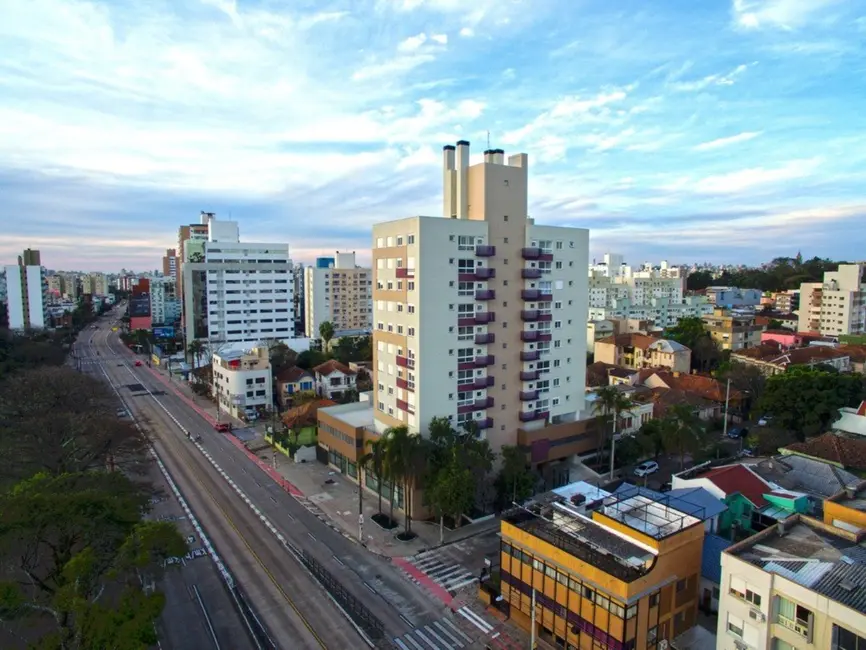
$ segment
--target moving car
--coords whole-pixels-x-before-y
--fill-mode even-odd
[[[231,431],[231,423],[220,422],[222,423],[214,423],[214,429],[219,432],[227,432]]]
[[[142,362],[140,360],[136,360],[134,365],[137,367],[141,367],[142,366]]]
[[[634,472],[633,472],[635,476],[640,477],[644,477],[659,471],[659,466],[657,462],[653,461],[646,461],[635,467]]]
[[[758,421],[758,425],[761,426],[768,426],[772,420],[773,419],[771,415],[763,415]]]
[[[740,428],[736,427],[734,428],[728,429],[727,434],[727,438],[738,439],[744,437],[748,435],[748,428]]]

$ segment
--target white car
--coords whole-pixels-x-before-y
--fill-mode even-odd
[[[659,471],[659,466],[657,462],[653,461],[646,461],[635,467],[633,472],[635,476],[640,477],[644,477]]]
[[[772,416],[768,415],[765,415],[758,420],[758,425],[761,426],[768,426],[769,424],[772,420]]]

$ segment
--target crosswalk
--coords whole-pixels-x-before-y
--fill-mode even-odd
[[[446,590],[453,596],[461,589],[478,581],[478,575],[470,571],[463,565],[456,563],[441,555],[439,549],[421,553],[408,559],[413,565]]]
[[[442,618],[427,625],[421,626],[402,636],[393,638],[395,645],[401,650],[452,650],[470,647],[473,641],[448,618]],[[461,609],[469,609],[465,607]]]

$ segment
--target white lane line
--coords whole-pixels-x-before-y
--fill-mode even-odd
[[[475,576],[471,576],[455,584],[449,584],[445,587],[450,590],[456,590],[466,585],[476,582],[477,578]]]
[[[394,638],[395,643],[398,645],[401,650],[411,650],[398,638]]]
[[[273,496],[270,496],[270,499],[275,503],[277,503],[276,497],[275,499]]]
[[[339,558],[335,555],[333,555],[333,559],[341,566],[345,567],[345,563]]]
[[[313,533],[307,532],[307,535],[312,539],[315,541],[316,541],[316,537],[312,534]]]
[[[414,625],[411,620],[407,618],[403,613],[399,614],[399,615],[402,620],[410,626],[414,627]]]
[[[454,644],[458,648],[462,648],[463,644],[457,639],[438,621],[435,621],[431,624],[434,626]]]
[[[442,650],[437,646],[429,639],[425,635],[419,627],[418,629],[414,630],[414,633],[429,646],[434,650]]]
[[[377,594],[377,592],[370,584],[365,581],[363,583],[366,588],[370,591],[375,594]]]
[[[290,521],[295,521],[295,517],[291,514],[290,513],[286,513],[286,514]]]
[[[425,625],[423,629],[431,635],[435,639],[444,645],[446,648],[450,648],[450,644],[444,639],[433,629],[429,625]]]
[[[419,644],[412,638],[411,633],[409,633],[402,638],[407,641],[412,645],[415,650],[424,650],[426,649]]]
[[[477,627],[482,630],[485,634],[493,630],[493,626],[492,626],[475,614],[472,610],[465,606],[459,609],[458,612]]]

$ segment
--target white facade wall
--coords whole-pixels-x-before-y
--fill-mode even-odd
[[[263,369],[245,369],[231,370],[220,366],[217,355],[214,355],[214,379],[213,390],[215,394],[220,396],[218,400],[221,410],[239,418],[246,411],[252,411],[259,407],[272,408],[273,402],[272,385],[273,387],[271,368],[267,367]]]
[[[44,329],[48,324],[48,287],[44,267],[29,265],[30,266],[9,265],[5,267],[6,301],[9,328],[13,330],[34,329]]]
[[[9,265],[5,267],[6,283],[6,299],[9,328],[13,330],[21,330],[25,328],[26,324],[24,296],[21,271],[22,267],[15,265]]]
[[[40,266],[26,266],[25,268],[27,291],[27,307],[29,318],[29,327],[35,329],[44,329],[47,325],[47,296],[48,292],[44,269]]]

